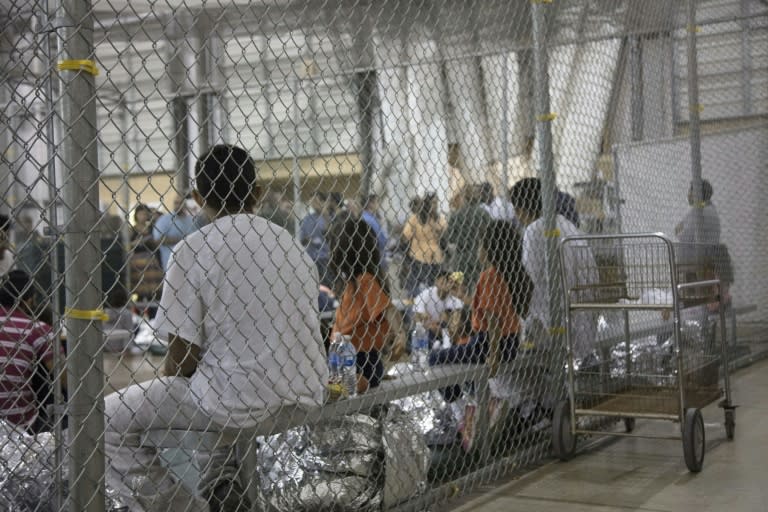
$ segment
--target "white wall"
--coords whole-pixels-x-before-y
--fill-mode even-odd
[[[736,281],[732,291],[738,304],[756,304],[763,315],[768,311],[768,237],[765,232],[765,223],[768,218],[768,144],[768,124],[757,128],[707,135],[701,139],[703,176],[711,182],[714,190],[713,202],[720,213],[722,243],[727,244],[734,264]],[[687,193],[691,178],[690,145],[687,137],[644,143],[616,146],[616,161],[622,197],[625,201],[622,211],[623,232],[650,232],[661,231],[673,236],[675,226],[688,210]]]

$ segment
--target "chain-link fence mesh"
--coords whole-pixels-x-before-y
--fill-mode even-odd
[[[727,307],[730,354],[754,358],[761,352],[768,288],[764,270],[768,246],[761,224],[767,218],[768,10],[759,0],[624,1],[568,0],[500,1],[112,2],[4,0],[0,2],[0,187],[3,191],[0,356],[0,507],[4,510],[440,510],[452,496],[549,457],[556,404],[568,395],[562,274],[577,260],[557,259],[558,242],[566,235],[662,232],[675,241],[697,244],[695,263],[724,284],[712,313]],[[599,311],[571,324],[576,366],[602,380],[628,371],[631,356],[660,373],[671,333],[669,316],[649,311],[624,319]],[[564,283],[571,290],[598,284],[597,294],[630,301],[630,272],[645,272],[607,246],[585,247],[599,273]]]

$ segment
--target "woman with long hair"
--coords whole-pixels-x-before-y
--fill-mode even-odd
[[[432,286],[444,261],[444,254],[440,244],[440,240],[446,226],[445,220],[439,215],[436,195],[428,193],[417,205],[416,209],[404,226],[402,235],[408,244],[408,257],[410,264],[406,285],[406,291],[409,297],[412,298],[419,294],[420,289]]]
[[[380,256],[376,237],[372,229],[363,219],[348,218],[330,236],[331,251],[329,267],[337,279],[337,287],[341,300],[336,312],[332,334],[350,335],[357,352],[358,392],[363,392],[369,388],[379,386],[384,373],[382,353],[389,350],[394,358],[398,358],[405,346],[405,337],[402,326],[402,317],[391,301],[389,287],[380,267]]]

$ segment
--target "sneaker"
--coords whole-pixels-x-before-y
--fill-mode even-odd
[[[250,512],[252,507],[249,499],[239,482],[230,480],[218,483],[208,497],[208,501],[210,512]]]

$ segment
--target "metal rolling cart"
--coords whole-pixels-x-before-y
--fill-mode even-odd
[[[733,440],[735,428],[735,408],[731,400],[724,308],[719,307],[720,344],[715,343],[716,329],[709,330],[710,335],[692,341],[682,334],[683,315],[690,311],[702,311],[708,317],[707,304],[719,303],[720,285],[706,260],[704,246],[674,244],[663,233],[604,235],[565,237],[559,247],[566,318],[566,335],[568,351],[568,399],[556,404],[553,420],[553,448],[558,459],[567,460],[575,453],[577,435],[614,435],[682,440],[685,462],[691,473],[702,470],[705,450],[705,432],[701,409],[723,396],[719,405],[724,409],[726,436]],[[611,371],[604,364],[575,370],[573,322],[576,315],[599,312],[618,311],[624,315],[624,354],[610,362]],[[634,360],[628,315],[633,311],[658,311],[674,318],[671,353],[657,356],[665,361]],[[632,432],[635,418],[672,421],[680,423],[680,436],[639,435]],[[599,431],[580,427],[586,417],[625,419],[626,432]]]

